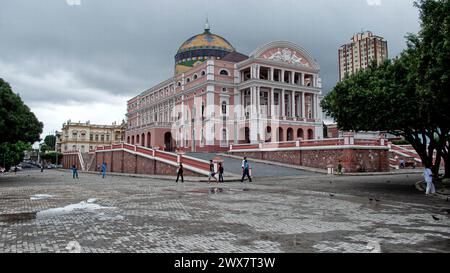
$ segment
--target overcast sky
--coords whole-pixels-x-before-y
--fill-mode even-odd
[[[182,43],[191,36],[202,32],[207,15],[213,32],[224,37],[240,52],[248,55],[258,46],[273,40],[289,40],[306,48],[320,64],[324,93],[328,92],[338,80],[338,47],[349,41],[353,34],[362,30],[368,30],[385,38],[388,42],[390,58],[398,54],[406,46],[404,37],[408,32],[416,33],[419,28],[418,13],[411,0],[245,0],[161,0],[0,0],[0,77],[6,80],[45,125],[43,135],[61,129],[62,123],[68,120],[107,124],[125,119],[126,100],[134,96],[173,75],[174,55]]]

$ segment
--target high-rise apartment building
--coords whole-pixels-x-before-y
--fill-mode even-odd
[[[383,37],[373,35],[371,31],[365,31],[367,32],[358,33],[353,36],[350,43],[342,45],[339,49],[339,75],[341,82],[347,74],[350,75],[362,69],[366,68],[375,60],[379,64],[386,60],[388,57],[388,50],[387,41],[385,41]]]

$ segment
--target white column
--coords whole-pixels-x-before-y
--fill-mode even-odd
[[[301,75],[301,85],[304,85],[305,84],[305,80],[304,82],[305,78],[305,74],[303,72]]]
[[[284,80],[285,70],[281,70],[281,75],[280,79],[282,80],[280,80],[283,84],[284,82]]]
[[[291,113],[291,117],[295,117],[295,92],[296,91],[292,90],[292,102]]]
[[[286,90],[282,89],[281,96],[281,116],[284,117],[285,115],[285,91]]]
[[[258,116],[260,116],[261,112],[260,99],[260,86],[256,86],[255,89],[256,87],[256,111]]]
[[[316,110],[315,107],[316,109],[315,104],[315,96],[317,95],[313,94],[312,95],[312,101],[311,105],[312,109],[312,116],[313,120],[315,118],[315,114]]]
[[[302,118],[303,118],[307,117],[304,115],[306,114],[305,111],[305,105],[306,107],[305,98],[305,94],[306,93],[302,92],[301,101],[301,109],[302,113],[301,111]]]
[[[274,90],[272,87],[270,90],[270,113],[272,120],[274,116],[274,106],[275,108],[274,101]]]
[[[292,71],[291,74],[291,84],[295,84],[295,71]]]
[[[274,79],[273,72],[274,74],[274,69],[270,67],[269,70],[270,75],[269,76],[270,81],[273,81]]]

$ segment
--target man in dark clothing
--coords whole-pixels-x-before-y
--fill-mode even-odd
[[[176,182],[177,184],[180,176],[181,176],[181,182],[184,183],[183,171],[183,167],[182,163],[180,163],[177,173],[177,177]]]
[[[242,160],[242,165],[243,173],[241,181],[242,183],[244,180],[245,176],[247,176],[249,180],[249,182],[252,182],[252,180],[249,173],[250,166],[248,162],[246,157],[245,156],[243,162]]]
[[[78,179],[78,174],[76,165],[72,165],[73,179],[76,179],[74,178]]]
[[[222,163],[219,163],[218,174],[219,172],[219,182],[224,182],[223,175],[224,169]]]

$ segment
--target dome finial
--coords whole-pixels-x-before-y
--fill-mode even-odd
[[[205,29],[205,33],[209,33],[210,31],[210,27],[208,19],[208,16],[206,16]]]

